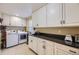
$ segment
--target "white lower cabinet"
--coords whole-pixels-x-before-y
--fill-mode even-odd
[[[33,49],[37,54],[37,45],[38,47],[37,38],[36,37],[33,37]]]
[[[37,38],[32,36],[29,36],[29,48],[30,48],[35,52],[37,53],[37,44],[38,46],[37,42]]]
[[[55,43],[55,55],[79,55],[79,49],[74,48],[67,46],[61,44]]]
[[[54,48],[53,50],[54,46],[53,48],[53,43],[51,43],[51,42],[44,39],[39,38],[38,41],[38,48],[37,46],[38,50],[38,54],[41,55],[53,55],[54,53]]]
[[[45,55],[54,55],[54,43],[49,41],[46,41],[45,46],[46,46],[45,51]]]
[[[33,41],[32,36],[29,36],[29,42],[28,40],[29,44],[29,48],[33,49]]]
[[[79,55],[79,49],[74,48],[67,46],[57,43],[50,41],[40,38],[32,36],[29,36],[29,48],[30,48],[39,55]]]
[[[69,55],[69,54],[61,49],[55,48],[55,55]]]
[[[38,38],[38,47],[37,48],[39,56],[40,55],[45,55],[45,40],[44,40],[40,38]]]

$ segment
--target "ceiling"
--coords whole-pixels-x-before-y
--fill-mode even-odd
[[[28,17],[32,15],[32,12],[41,7],[46,4],[44,3],[0,3],[0,12],[6,13],[12,15],[23,17]]]

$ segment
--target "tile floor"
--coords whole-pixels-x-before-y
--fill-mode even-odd
[[[27,44],[21,44],[17,46],[16,46],[6,49],[5,49],[1,51],[1,55],[35,55],[35,53],[34,53],[29,49]]]

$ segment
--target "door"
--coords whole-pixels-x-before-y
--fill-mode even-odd
[[[37,43],[38,38],[37,37],[29,36],[29,46],[33,51],[37,53],[37,49],[38,43],[37,45],[38,41]]]
[[[60,49],[56,48],[55,51],[55,55],[68,55],[70,54]]]
[[[64,13],[65,15],[64,16],[65,24],[78,25],[79,25],[79,3],[67,3],[65,4],[64,5]]]
[[[53,48],[54,50],[54,47],[48,44],[46,44],[45,55],[53,55],[54,53]]]
[[[38,41],[38,47],[37,51],[38,49],[38,54],[41,55],[45,55],[45,43],[44,39],[39,38]]]
[[[47,26],[46,21],[46,6],[43,7],[38,10],[38,27],[46,27]]]
[[[45,51],[45,55],[54,55],[54,46],[53,42],[47,41],[46,39],[45,43],[46,41],[45,46],[46,46]]]
[[[7,33],[7,41],[6,39],[7,43],[7,47],[10,47],[18,44],[18,34],[16,33]]]
[[[37,49],[38,43],[37,42],[38,38],[37,37],[33,37],[33,49],[37,54]]]
[[[52,4],[48,4],[47,7],[47,25],[48,27],[52,27],[61,26],[62,16],[62,4],[60,3],[50,3]]]
[[[22,19],[22,25],[23,27],[26,26],[26,19]]]
[[[13,17],[12,15],[11,20],[11,26],[22,26],[22,19],[18,17]]]
[[[29,36],[29,46],[28,44],[29,48],[33,49],[33,41],[32,36]]]
[[[32,15],[32,21],[33,27],[38,27],[38,11],[35,11]]]

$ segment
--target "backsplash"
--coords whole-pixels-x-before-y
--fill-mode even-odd
[[[68,34],[72,35],[77,34],[79,34],[79,27],[57,27],[51,28],[53,27],[49,28],[37,28],[37,31],[44,33],[57,34],[65,35]]]

